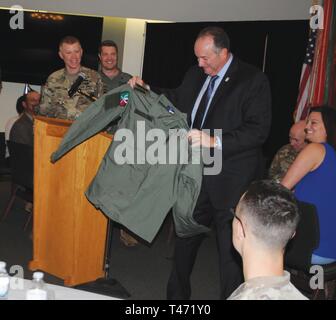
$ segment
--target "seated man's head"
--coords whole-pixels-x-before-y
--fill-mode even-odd
[[[299,211],[296,200],[292,192],[280,184],[272,181],[262,180],[253,182],[245,193],[241,198],[236,209],[235,216],[233,220],[233,244],[237,251],[244,257],[245,250],[250,250],[250,252],[256,252],[260,250],[275,253],[284,252],[284,249],[289,240],[293,237],[299,220]]]
[[[289,140],[292,147],[298,152],[302,150],[306,144],[305,139],[306,134],[305,131],[306,123],[304,120],[300,120],[292,125],[289,135]]]
[[[40,101],[40,95],[38,92],[34,91],[30,91],[24,96],[25,98],[22,104],[24,108],[25,112],[26,112],[32,115],[35,113],[35,108],[39,105]]]

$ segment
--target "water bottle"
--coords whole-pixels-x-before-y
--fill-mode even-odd
[[[9,286],[10,280],[9,276],[6,270],[6,263],[2,261],[0,261],[0,300],[7,299],[8,297]]]
[[[26,300],[47,300],[48,298],[47,290],[45,284],[43,280],[44,275],[43,272],[34,272],[33,275],[32,286],[26,293]]]

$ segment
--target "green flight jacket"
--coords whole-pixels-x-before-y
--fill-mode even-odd
[[[56,161],[72,148],[101,131],[113,120],[118,119],[118,129],[100,165],[98,172],[85,193],[87,198],[95,207],[100,209],[110,218],[126,227],[137,235],[149,242],[153,240],[170,209],[173,208],[173,216],[177,235],[181,237],[190,237],[210,230],[206,227],[199,224],[193,219],[193,213],[201,187],[203,166],[201,162],[192,160],[201,158],[199,150],[190,147],[187,141],[186,133],[189,129],[186,119],[186,115],[177,110],[164,95],[158,95],[153,92],[143,92],[133,89],[126,84],[111,91],[89,106],[71,126],[62,141],[58,149],[51,156],[52,163]],[[164,139],[158,139],[154,143],[166,151],[166,159],[175,152],[177,160],[182,153],[182,160],[174,164],[154,163],[147,160],[146,153],[153,145],[153,141],[148,141],[142,137],[139,127],[148,135],[156,129],[161,129],[165,134]],[[133,133],[134,140],[121,140],[125,131]],[[186,156],[173,141],[178,141],[187,146]],[[121,155],[132,155],[121,164]]]

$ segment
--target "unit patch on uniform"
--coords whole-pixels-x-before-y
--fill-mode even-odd
[[[127,105],[129,98],[129,91],[124,91],[120,93],[120,97],[119,104],[121,107],[125,107]]]

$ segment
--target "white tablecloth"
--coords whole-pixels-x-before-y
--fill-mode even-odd
[[[51,295],[50,295],[53,300],[121,300],[118,298],[111,297],[109,296],[92,293],[86,291],[74,289],[67,287],[49,284],[46,284],[47,289]],[[8,300],[25,300],[26,291],[31,288],[32,284],[30,280],[21,279],[12,277],[11,279],[10,288],[8,296]]]

